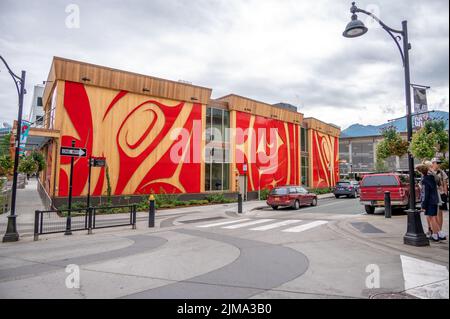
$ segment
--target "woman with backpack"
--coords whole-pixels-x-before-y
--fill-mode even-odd
[[[432,231],[430,239],[435,242],[440,242],[439,236],[440,228],[437,217],[438,213],[438,207],[439,203],[437,185],[436,181],[433,175],[429,174],[429,166],[424,164],[416,166],[416,170],[422,175],[421,186],[421,207],[426,216],[428,224]]]

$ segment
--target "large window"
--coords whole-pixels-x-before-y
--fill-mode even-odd
[[[228,130],[230,125],[229,114],[227,110],[212,108],[207,108],[206,117],[206,134],[205,161],[205,191],[220,191],[229,190],[230,187],[229,182],[230,176],[229,141]]]
[[[308,152],[309,146],[308,144],[307,131],[305,128],[301,128],[301,151],[304,152]]]
[[[373,142],[352,142],[352,156],[353,172],[366,172],[374,170],[374,146]]]
[[[302,156],[301,159],[301,184],[304,186],[309,186],[309,172],[308,157],[306,156]]]

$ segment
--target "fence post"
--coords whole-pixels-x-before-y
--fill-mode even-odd
[[[155,224],[155,199],[153,195],[150,195],[149,200],[149,217],[148,226],[149,228],[153,228]]]
[[[238,195],[238,213],[241,214],[242,214],[242,195],[240,192]]]
[[[88,235],[92,234],[92,208],[90,207],[87,208],[88,214]]]
[[[384,193],[385,211],[385,218],[391,218],[392,214],[392,210],[391,201],[390,193],[391,192],[387,191]]]
[[[132,205],[132,229],[136,229],[137,228],[136,225],[136,205]]]
[[[39,216],[40,212],[39,210],[35,210],[35,214],[34,227],[34,241],[38,241],[39,233]]]

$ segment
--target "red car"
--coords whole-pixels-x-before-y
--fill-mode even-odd
[[[391,197],[391,204],[393,208],[404,208],[408,207],[409,199],[409,176],[404,174],[392,173],[386,173],[382,174],[373,174],[364,176],[360,184],[360,203],[365,206],[365,210],[367,214],[373,214],[376,207],[384,207],[384,193],[389,190]],[[416,184],[416,202],[420,201],[420,190]]]
[[[313,193],[308,192],[304,187],[300,186],[284,186],[280,187],[277,187],[271,190],[269,194],[266,203],[270,206],[276,211],[279,207],[291,207],[295,209],[299,209],[302,206],[310,205],[315,207],[317,204],[317,195]]]

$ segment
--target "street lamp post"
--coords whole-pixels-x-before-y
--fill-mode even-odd
[[[5,65],[9,73],[13,79],[15,83],[18,95],[19,102],[16,139],[15,143],[15,152],[13,174],[13,179],[11,199],[11,210],[8,219],[7,229],[5,234],[2,240],[4,242],[14,242],[19,240],[19,235],[17,231],[16,216],[16,197],[17,187],[18,167],[20,147],[21,131],[21,124],[23,105],[24,94],[26,93],[25,88],[25,78],[26,72],[24,71],[21,72],[21,77],[18,76],[12,71],[7,63],[1,55],[0,58]]]
[[[356,13],[362,13],[371,17],[380,24],[381,27],[391,36],[400,52],[404,68],[406,106],[407,134],[408,141],[410,142],[412,138],[412,126],[410,80],[409,51],[412,47],[408,41],[407,21],[402,21],[402,30],[397,30],[389,27],[372,13],[356,7],[355,2],[353,2],[350,11],[352,14],[351,21],[346,27],[343,36],[349,38],[359,37],[369,31],[362,21],[358,20]],[[424,233],[420,216],[420,211],[416,211],[415,198],[416,200],[414,160],[410,152],[408,155],[409,177],[410,180],[409,191],[409,209],[407,210],[408,220],[407,232],[404,237],[404,243],[408,245],[417,246],[425,246],[429,245],[429,241]],[[402,40],[402,46],[399,44]]]

